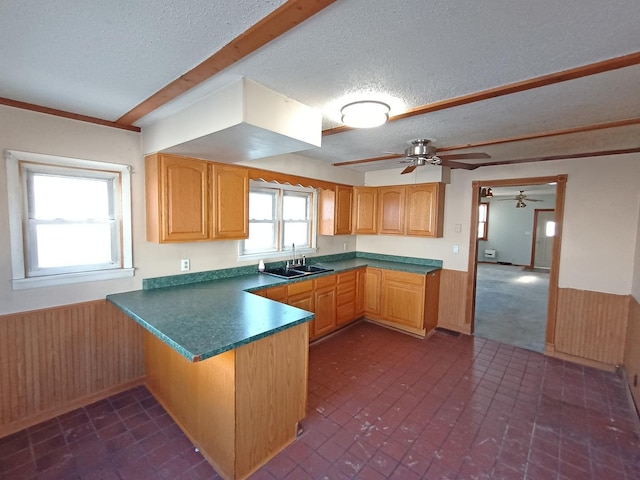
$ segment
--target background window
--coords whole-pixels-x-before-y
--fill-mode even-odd
[[[316,193],[314,189],[284,185],[273,185],[265,186],[264,182],[251,182],[249,198],[249,238],[240,243],[240,256],[256,255],[269,256],[277,256],[286,251],[290,251],[293,243],[296,247],[296,252],[300,254],[311,251],[315,248],[315,215]]]
[[[14,289],[28,288],[133,275],[131,247],[130,173],[128,166],[11,151],[6,154],[10,193],[9,197],[12,264]]]
[[[488,240],[488,221],[489,207],[489,203],[483,203],[485,202],[479,204],[478,225],[478,240]]]

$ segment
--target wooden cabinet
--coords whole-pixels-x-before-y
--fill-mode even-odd
[[[356,319],[356,292],[357,272],[354,270],[337,274],[336,301],[337,306],[336,315],[336,320],[338,327]]]
[[[146,156],[145,163],[147,240],[158,243],[208,240],[209,236],[209,225],[208,220],[210,213],[208,191],[208,168],[206,162],[199,160],[160,154]]]
[[[353,192],[353,234],[377,234],[377,219],[378,187],[354,187]]]
[[[405,200],[406,190],[404,186],[392,186],[388,187],[378,187],[378,234],[389,234],[404,235],[405,209]]]
[[[381,269],[367,267],[364,277],[364,301],[363,299],[365,314],[375,318],[380,317],[382,311],[381,308],[381,293],[382,273]]]
[[[382,270],[380,283],[381,287],[381,310],[379,316],[371,315],[372,319],[380,323],[423,337],[432,331],[437,325],[438,314],[439,280],[440,271],[431,272],[427,275],[389,270]]]
[[[336,279],[337,275],[328,275],[330,276],[321,277],[315,280],[316,284],[315,295],[315,315],[313,333],[313,339],[330,332],[336,328]]]
[[[362,317],[365,313],[365,286],[366,268],[360,268],[355,272],[357,272],[356,283],[356,306],[355,317],[358,318]]]
[[[314,285],[312,280],[294,283],[287,285],[287,304],[307,311],[314,312]]]
[[[348,186],[336,185],[334,189],[329,190],[325,189],[320,190],[319,197],[319,235],[340,235],[351,234],[352,228],[352,208],[353,188]]]
[[[444,193],[445,185],[441,183],[427,183],[423,184],[377,187],[354,187],[353,214],[353,234],[376,234],[399,235],[431,237],[442,237],[443,233],[444,207]]]
[[[404,234],[410,236],[442,237],[443,233],[444,207],[444,184],[440,183],[431,183],[406,186],[405,209]]]
[[[424,321],[425,289],[425,275],[414,274],[410,273],[384,270],[383,275],[382,284],[383,288],[382,297],[382,316],[385,320],[414,329],[419,330],[423,329]]]
[[[145,163],[147,240],[158,243],[187,242],[221,239],[242,239],[248,237],[248,169],[231,165],[219,164],[191,158],[162,154],[154,154],[145,157]]]
[[[249,176],[247,168],[221,164],[210,164],[212,184],[211,195],[212,212],[211,223],[211,239],[247,239],[249,234],[248,227]]]
[[[266,289],[264,297],[283,303],[287,303],[287,285],[272,287]]]

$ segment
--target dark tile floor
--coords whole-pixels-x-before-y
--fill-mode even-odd
[[[639,425],[621,377],[543,356],[537,353],[483,339],[438,333],[425,342],[362,321],[325,341],[311,347],[309,369],[309,413],[303,424],[304,434],[250,478],[254,479],[439,479],[640,479],[640,448]],[[219,478],[143,386],[48,421],[0,440],[0,479],[215,479]]]

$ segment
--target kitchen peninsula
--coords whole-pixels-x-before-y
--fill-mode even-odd
[[[225,479],[245,478],[295,439],[299,421],[304,418],[306,408],[309,323],[314,317],[313,313],[251,293],[295,282],[255,273],[255,267],[240,268],[144,280],[144,290],[107,296],[109,300],[146,329],[144,338],[146,383],[148,387],[208,460]],[[370,268],[409,272],[418,275],[427,275],[442,268],[439,261],[381,256],[356,257],[356,253],[315,259],[336,272],[316,276],[322,278],[357,269]]]

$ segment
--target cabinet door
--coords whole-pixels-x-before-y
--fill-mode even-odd
[[[382,295],[382,317],[387,321],[421,330],[424,326],[425,284],[425,276],[423,275],[391,271],[384,271],[382,281],[383,290]]]
[[[336,187],[336,202],[335,225],[335,235],[351,234],[352,228],[352,207],[353,187],[339,186]]]
[[[147,223],[147,240],[160,243],[196,241],[209,239],[208,219],[210,210],[208,200],[208,165],[205,161],[169,155],[155,154],[145,158],[145,168]]]
[[[315,337],[331,332],[336,326],[336,292],[335,287],[323,287],[325,288],[315,290],[315,303],[314,336]]]
[[[382,271],[379,269],[367,267],[366,270],[364,280],[364,305],[365,313],[374,317],[379,317],[381,314],[381,291]]]
[[[378,188],[378,233],[383,234],[387,234],[404,235],[404,216],[405,190],[405,186],[392,186],[390,187],[382,187]]]
[[[442,237],[444,197],[444,184],[438,183],[431,183],[408,186],[406,188],[405,223],[405,234],[411,236]]]
[[[352,199],[353,191],[352,187],[336,185],[335,189],[329,190],[321,190],[319,196],[320,204],[319,235],[336,235],[351,234],[352,224]]]
[[[353,234],[376,234],[377,218],[377,187],[354,187],[353,192]]]
[[[213,182],[212,197],[213,209],[212,232],[211,237],[217,239],[248,239],[248,212],[249,186],[248,169],[229,165],[211,164]]]

